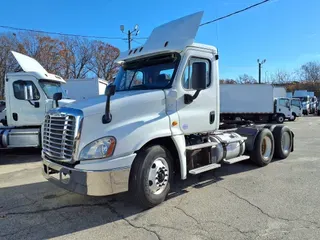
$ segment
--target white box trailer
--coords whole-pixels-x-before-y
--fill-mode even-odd
[[[274,96],[273,94],[274,98],[284,97],[288,97],[287,94],[286,89],[284,87],[280,87],[274,86],[273,88]]]
[[[285,119],[291,119],[292,115],[290,112],[290,103],[289,98],[286,97],[286,91],[267,84],[220,84],[220,116],[221,120],[242,120],[263,121],[270,121],[275,120],[280,123],[284,122]],[[274,97],[285,94],[283,97]]]
[[[66,92],[68,96],[69,97],[78,101],[78,100],[82,100],[101,95],[103,95],[105,91],[106,86],[108,85],[108,81],[105,80],[100,78],[85,78],[81,79],[71,79],[67,80],[65,86],[64,84],[63,88]]]

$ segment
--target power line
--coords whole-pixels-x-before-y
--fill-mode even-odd
[[[200,24],[200,26],[202,26],[218,21],[229,17],[245,11],[258,6],[260,5],[268,2],[272,0],[265,0],[263,1],[262,1],[252,5],[245,8],[231,13],[226,15],[210,21]]]
[[[15,27],[7,26],[0,25],[0,28],[8,29],[12,30],[21,31],[27,31],[31,32],[48,34],[55,35],[65,36],[78,37],[87,38],[104,39],[111,39],[122,40],[126,40],[122,37],[111,37],[101,36],[85,35],[71,34],[67,33],[53,32],[38,30],[23,28],[19,28]],[[142,37],[136,38],[138,39],[146,39],[148,38]]]
[[[38,30],[24,28],[20,28],[8,26],[0,25],[0,28],[9,29],[19,31],[26,31],[40,33],[55,35],[65,36],[80,37],[87,38],[104,39],[127,40],[127,39],[120,37],[111,37],[103,36],[85,35],[71,34],[67,33],[53,32]],[[213,20],[200,24],[200,26],[208,25],[208,24],[221,20],[240,13],[268,2],[272,0],[264,0],[240,10],[231,13]],[[143,37],[137,37],[134,39],[147,39],[149,38]]]

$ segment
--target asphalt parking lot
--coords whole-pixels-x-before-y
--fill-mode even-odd
[[[40,151],[36,150],[5,151],[0,153],[0,239],[163,239],[234,239],[319,239],[320,233],[320,133],[320,117],[303,117],[294,122],[285,123],[295,132],[295,151],[287,160],[275,161],[263,168],[259,168],[249,162],[243,162],[217,169],[184,181],[177,181],[169,198],[165,203],[152,209],[144,211],[131,203],[127,194],[99,198],[83,196],[71,193],[56,187],[43,178],[40,171]]]

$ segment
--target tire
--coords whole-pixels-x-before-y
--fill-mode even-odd
[[[151,208],[162,203],[166,198],[170,190],[170,185],[172,181],[173,169],[173,160],[170,153],[165,147],[158,145],[153,145],[139,151],[137,156],[133,163],[130,175],[129,186],[129,193],[133,196],[135,201],[140,205],[147,208]],[[160,176],[161,180],[160,185],[162,184],[165,186],[160,186],[161,191],[155,192],[157,187],[156,181],[158,181]]]
[[[290,118],[289,121],[295,121],[297,117],[295,113],[292,113],[293,118]]]
[[[274,152],[274,138],[272,133],[269,129],[265,128],[263,128],[259,133],[255,140],[254,147],[253,151],[252,151],[250,156],[251,160],[257,164],[258,166],[262,167],[267,165],[272,161]]]
[[[279,126],[279,125],[274,128],[273,132],[275,143],[275,149],[274,156],[279,159],[284,159],[288,157],[290,155],[293,143],[292,138],[291,130],[286,126]]]
[[[276,116],[276,120],[278,124],[279,123],[282,124],[285,120],[285,116],[282,114],[280,114]]]

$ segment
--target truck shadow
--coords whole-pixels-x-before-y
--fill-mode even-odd
[[[225,176],[255,170],[257,167],[249,162],[243,162],[228,166],[196,176],[190,176],[187,180],[183,181],[176,178],[174,181],[173,188],[167,200],[164,204],[149,210],[140,208],[132,202],[129,193],[124,193],[106,197],[94,197],[84,196],[72,193],[59,188],[46,181],[41,182],[10,187],[4,187],[0,189],[0,219],[2,224],[0,226],[0,238],[9,239],[18,239],[26,237],[33,239],[47,239],[65,235],[85,230],[104,225],[106,229],[113,229],[112,225],[106,225],[109,223],[118,222],[117,224],[135,224],[139,226],[138,220],[151,211],[157,211],[163,207],[171,207],[170,202],[180,196],[186,194],[194,188],[204,188],[224,179]],[[126,219],[120,223],[117,221]]]
[[[0,167],[1,165],[14,164],[25,163],[36,162],[41,161],[41,149],[33,148],[18,148],[14,149],[0,149]]]

